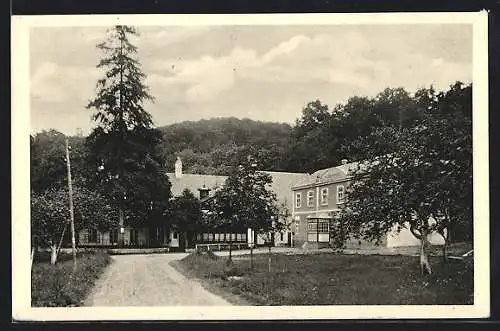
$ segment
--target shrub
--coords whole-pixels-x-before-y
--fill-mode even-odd
[[[77,270],[73,274],[73,261],[67,258],[68,253],[61,255],[62,259],[55,265],[45,262],[37,262],[33,264],[32,273],[32,306],[39,307],[53,307],[76,306],[80,305],[87,296],[97,279],[111,260],[109,256],[105,252],[99,251],[94,252],[87,252],[79,254],[77,258]]]

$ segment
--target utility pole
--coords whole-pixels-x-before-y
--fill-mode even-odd
[[[71,171],[71,169],[69,151],[70,147],[69,146],[68,140],[66,137],[66,153],[67,173],[68,178],[69,200],[69,206],[71,226],[72,242],[73,263],[73,271],[76,271],[76,264],[77,266],[76,257],[76,249],[74,221],[73,198]]]

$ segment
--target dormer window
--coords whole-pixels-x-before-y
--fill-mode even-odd
[[[314,205],[314,190],[313,192],[312,190],[307,192],[307,206],[309,207],[313,207]]]

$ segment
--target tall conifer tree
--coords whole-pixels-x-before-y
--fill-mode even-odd
[[[129,224],[136,224],[146,220],[160,220],[171,194],[169,181],[160,166],[164,163],[158,152],[158,146],[162,140],[162,134],[153,127],[152,115],[144,109],[145,101],[155,101],[144,82],[146,77],[137,58],[137,47],[131,43],[130,38],[138,36],[136,28],[128,26],[116,26],[109,30],[107,39],[96,47],[104,54],[96,67],[104,71],[104,77],[97,81],[95,98],[88,103],[87,108],[93,110],[92,118],[97,125],[87,140],[91,152],[89,161],[94,163],[97,169],[95,181],[96,187],[111,197],[119,211],[119,223],[122,228],[126,219]],[[119,235],[120,243],[123,238]]]

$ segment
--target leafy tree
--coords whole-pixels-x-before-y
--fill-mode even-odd
[[[164,160],[160,155],[158,147],[162,141],[162,134],[152,127],[152,117],[144,108],[144,102],[154,100],[144,82],[145,76],[136,57],[137,48],[129,41],[129,37],[138,35],[134,27],[124,26],[116,26],[108,31],[108,39],[96,46],[105,54],[96,67],[105,70],[105,77],[98,80],[96,97],[88,103],[87,108],[94,111],[92,118],[98,125],[87,138],[87,144],[89,148],[89,163],[99,169],[98,175],[94,177],[94,187],[104,193],[119,210],[119,226],[124,226],[125,217],[129,224],[137,224],[163,212],[171,195],[169,179],[163,174],[162,167]],[[120,243],[124,239],[120,236]]]
[[[330,130],[332,116],[327,105],[323,104],[319,99],[308,103],[302,111],[302,116],[297,120],[291,136],[290,146],[286,153],[290,156],[287,162],[288,169],[294,171],[304,171],[312,172],[317,169],[331,166],[333,157],[337,156],[335,150],[336,146],[335,141],[331,139],[332,135]]]
[[[390,125],[400,127],[406,127],[411,126],[413,119],[416,115],[416,110],[413,97],[404,88],[400,87],[396,88],[386,88],[376,96],[373,111],[378,118],[382,126],[388,126]]]
[[[202,213],[199,199],[188,189],[185,189],[180,196],[174,198],[171,203],[171,217],[175,226],[179,232],[183,234],[183,239],[185,247],[187,247],[189,242],[193,242],[196,234],[201,228]]]
[[[257,233],[263,234],[267,234],[273,231],[277,226],[277,222],[273,222],[273,217],[275,220],[278,214],[277,199],[275,193],[268,187],[272,182],[272,177],[268,174],[257,170],[258,164],[253,158],[249,157],[238,166],[234,168],[221,190],[217,191],[214,198],[214,212],[216,224],[222,228],[234,231],[241,231],[251,228]],[[230,249],[229,260],[231,260],[231,242]]]
[[[436,180],[436,191],[439,192],[438,201],[441,211],[441,215],[444,219],[447,231],[441,232],[447,244],[453,240],[472,240],[472,208],[473,204],[472,187],[472,85],[465,85],[460,82],[455,82],[448,91],[436,94],[422,121],[422,125],[427,129],[427,134],[423,138],[427,145],[427,150],[431,150],[435,157],[440,160],[439,176]]]
[[[399,147],[389,154],[381,155],[374,154],[362,163],[362,167],[354,173],[352,182],[347,191],[347,200],[340,217],[344,236],[362,237],[368,240],[379,242],[381,238],[395,227],[399,230],[408,226],[413,234],[421,241],[421,262],[422,272],[431,272],[427,254],[427,236],[437,228],[428,221],[435,211],[432,210],[433,196],[428,178],[433,169],[427,167],[427,160],[423,158],[421,152],[415,144],[409,132],[389,127],[376,130],[371,136],[376,140],[382,141],[388,137]]]
[[[52,188],[39,193],[31,191],[31,220],[32,238],[35,250],[37,247],[50,248],[51,252],[51,263],[56,264],[58,253],[65,237],[70,219],[68,204],[69,195],[67,189],[63,188]],[[106,198],[97,193],[81,187],[75,186],[73,191],[75,226],[75,231],[86,228],[94,228],[105,229],[110,226],[110,220],[116,219],[116,212],[110,205]]]
[[[30,142],[30,175],[31,189],[37,192],[42,192],[50,188],[60,187],[67,185],[66,178],[65,145],[65,136],[61,133],[55,130],[43,131],[31,137]]]
[[[65,138],[69,140],[71,164],[71,170],[74,184],[82,186],[87,185],[88,180],[95,169],[90,169],[86,161],[88,152],[83,138],[75,137],[67,137],[62,133],[55,130],[47,130],[31,136],[30,172],[31,189],[37,192],[42,192],[48,189],[67,186],[67,173],[65,157]]]
[[[427,257],[428,235],[436,231],[442,234],[445,239],[443,256],[446,256],[446,247],[449,240],[447,234],[452,224],[459,224],[471,219],[472,195],[472,151],[470,122],[463,117],[457,121],[458,113],[467,113],[467,108],[471,106],[466,102],[467,89],[458,94],[456,86],[446,93],[441,93],[435,98],[419,99],[421,113],[413,126],[407,127],[384,126],[375,130],[368,136],[357,140],[356,145],[362,149],[365,159],[354,173],[352,183],[348,189],[347,200],[339,220],[344,234],[351,236],[377,241],[395,226],[398,231],[407,226],[411,232],[421,243],[420,258],[422,272],[431,273],[431,267]],[[454,103],[453,112],[448,112],[449,105]]]
[[[365,158],[363,150],[354,143],[360,138],[369,136],[374,129],[387,126],[406,127],[411,127],[420,116],[420,110],[412,95],[402,88],[387,88],[373,98],[356,96],[351,98],[344,104],[338,104],[330,109],[318,100],[311,102],[303,109],[302,116],[297,121],[290,138],[290,146],[285,153],[289,155],[286,167],[287,170],[312,172],[318,169],[329,167],[335,164],[339,164],[342,159],[361,160]]]

